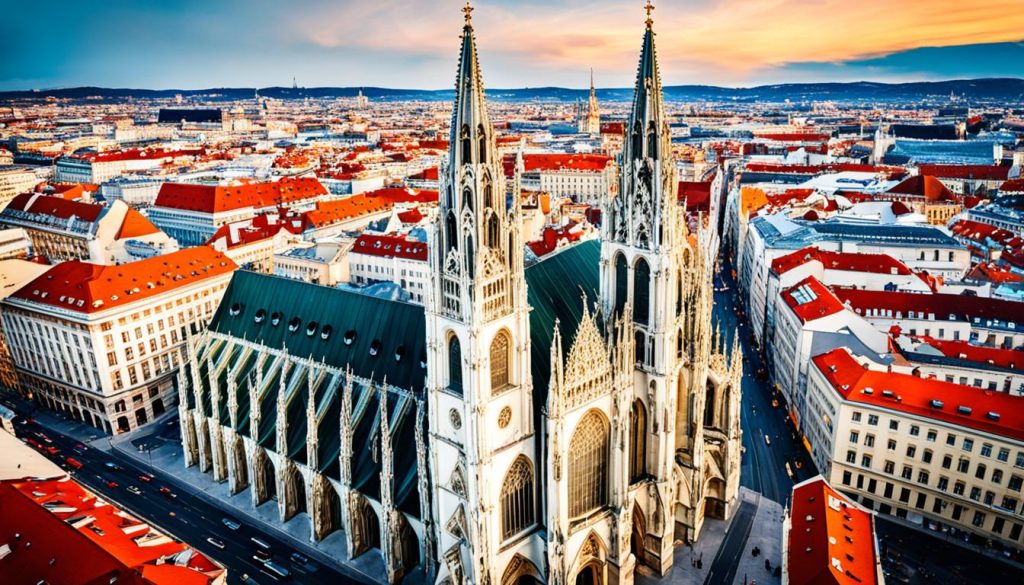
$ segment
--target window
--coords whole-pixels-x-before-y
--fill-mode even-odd
[[[865,436],[864,446],[868,447],[873,447],[875,438],[873,434],[869,434]]]
[[[448,355],[449,363],[448,365],[449,373],[448,388],[461,394],[462,390],[461,350],[460,342],[457,336],[452,334],[449,340]]]
[[[867,454],[863,454],[861,460],[861,466],[866,468],[870,468],[871,466],[872,459],[871,455]]]
[[[888,474],[892,474],[894,471],[894,462],[890,461],[885,461],[884,464],[884,472]]]
[[[1018,452],[1016,455],[1015,466],[1018,467],[1024,467],[1024,452]]]
[[[843,474],[842,479],[842,483],[845,485],[849,486],[851,482],[852,476],[851,472],[849,471],[844,471]]]
[[[1012,512],[1015,512],[1018,504],[1018,500],[1009,496],[1003,496],[1000,508],[1001,507]]]
[[[861,420],[861,413],[856,411],[852,413],[852,421],[855,422],[860,422]]]
[[[848,463],[855,464],[856,460],[856,451],[852,450],[848,451],[846,456],[846,460]]]
[[[972,487],[969,496],[971,500],[980,501],[981,495],[981,489],[978,487]]]
[[[961,458],[958,462],[957,471],[961,473],[967,473],[969,469],[969,459]]]
[[[533,465],[525,456],[520,455],[513,463],[506,474],[501,489],[501,521],[502,537],[507,540],[535,524],[534,481]]]
[[[946,444],[950,446],[954,446],[956,441],[956,435],[954,434],[948,434],[946,440]]]
[[[913,473],[912,467],[908,466],[903,466],[901,472],[901,476],[903,479],[910,480],[912,477],[912,471]]]
[[[972,524],[976,527],[980,527],[984,524],[985,518],[985,514],[979,511],[975,511],[972,521]]]
[[[983,444],[980,452],[982,456],[987,457],[991,457],[993,448],[992,444]]]
[[[930,449],[925,449],[923,452],[922,457],[922,461],[925,463],[932,463],[933,453]]]
[[[850,442],[854,444],[857,444],[859,440],[859,433],[856,431],[851,431],[850,436]]]
[[[891,439],[890,438],[887,442],[887,450],[893,453],[896,449],[897,444],[895,440]]]
[[[907,457],[911,458],[915,457],[916,453],[916,447],[910,444],[907,448],[906,453]]]
[[[1021,491],[1022,483],[1024,483],[1024,479],[1017,475],[1012,475],[1008,483],[1007,487],[1014,491]]]
[[[940,477],[937,482],[937,489],[945,492],[948,488],[948,478],[944,477]]]
[[[897,431],[899,426],[899,422],[895,419],[891,419],[889,422],[889,429],[895,431]]]
[[[945,469],[950,469],[952,465],[952,457],[948,455],[944,455],[942,463],[942,467]]]
[[[995,496],[994,492],[990,491],[986,491],[983,502],[987,505],[991,506],[993,504]]]
[[[954,483],[953,493],[956,495],[964,495],[964,493],[966,486],[962,481],[958,481]]]
[[[910,428],[909,434],[912,436],[919,436],[920,431],[920,427],[916,425],[912,425]]]
[[[509,386],[510,336],[506,331],[502,330],[495,337],[490,348],[491,388],[492,392],[498,392]]]
[[[970,453],[973,449],[973,440],[964,437],[962,445],[962,450]]]
[[[877,426],[879,419],[880,418],[876,415],[872,414],[868,416],[868,425]]]
[[[108,358],[108,365],[112,366],[116,366],[117,364],[117,357],[115,352],[108,352],[107,356]]]
[[[570,502],[570,515],[574,517],[582,516],[606,505],[608,492],[608,467],[609,449],[608,424],[603,415],[593,410],[584,416],[574,432],[570,441],[568,473],[568,490]]]
[[[998,469],[993,469],[991,481],[995,484],[1001,484],[1002,480],[1003,474],[1002,470]]]
[[[917,478],[917,482],[923,484],[927,485],[929,480],[929,476],[928,472],[923,470],[919,470]]]
[[[937,432],[933,430],[929,430],[926,435],[926,440],[929,442],[935,442],[937,439]]]
[[[649,317],[650,307],[649,303],[650,291],[650,269],[648,263],[641,257],[637,262],[634,269],[633,309],[634,315],[634,322],[641,325],[647,325],[649,321]]]
[[[984,479],[986,474],[987,469],[984,464],[979,464],[976,469],[975,473],[975,477],[979,479]]]
[[[630,445],[630,481],[634,483],[646,475],[646,442],[647,438],[646,409],[640,399],[634,401],[631,411],[631,421],[630,430],[631,434]]]
[[[1009,450],[1005,448],[1000,448],[999,453],[998,451],[997,459],[1002,462],[1007,462],[1009,457]]]

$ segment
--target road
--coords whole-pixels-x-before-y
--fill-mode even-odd
[[[787,475],[785,464],[789,463],[797,481],[817,475],[813,462],[796,438],[783,409],[772,406],[772,389],[763,375],[759,376],[758,371],[764,368],[760,356],[751,344],[752,337],[749,326],[736,299],[737,289],[731,277],[731,270],[728,263],[724,263],[719,275],[715,279],[715,303],[712,320],[719,325],[727,344],[731,346],[733,335],[740,334],[740,347],[744,357],[744,373],[742,381],[742,399],[741,418],[744,452],[741,468],[741,484],[778,503],[785,504],[795,482]],[[770,446],[764,439],[769,436]]]
[[[270,583],[278,580],[264,570],[263,565],[252,557],[254,546],[249,539],[256,537],[272,546],[274,562],[291,570],[293,582],[316,584],[334,584],[363,583],[367,581],[316,562],[304,563],[293,561],[290,557],[295,548],[270,533],[243,523],[236,531],[223,524],[224,517],[235,519],[230,514],[201,498],[182,494],[173,499],[161,493],[159,488],[173,485],[165,474],[155,469],[144,469],[126,457],[82,445],[72,438],[30,422],[16,425],[16,436],[40,439],[36,432],[45,435],[60,452],[55,455],[44,454],[67,470],[66,458],[70,456],[83,463],[85,467],[72,473],[75,479],[97,493],[228,567],[230,583],[242,583],[242,574],[251,576],[249,583]],[[154,479],[147,483],[139,478],[145,473],[153,473]],[[207,537],[223,542],[223,549],[208,542]],[[130,486],[138,487],[140,494],[136,495],[126,490]],[[111,471],[106,465],[112,462],[121,469]],[[108,486],[109,481],[116,482],[116,487]]]
[[[744,555],[746,542],[752,527],[757,507],[757,502],[743,500],[732,521],[726,538],[720,547],[715,557],[705,580],[705,585],[732,585],[735,579],[739,564],[737,560]]]

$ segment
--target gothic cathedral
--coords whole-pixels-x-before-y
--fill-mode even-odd
[[[736,345],[726,349],[712,326],[712,277],[719,244],[712,217],[688,216],[676,199],[675,171],[649,6],[632,107],[624,138],[619,189],[603,203],[601,240],[577,243],[524,268],[521,195],[522,157],[508,185],[488,114],[469,6],[462,37],[448,155],[440,170],[440,199],[428,240],[431,280],[423,306],[246,271],[236,272],[208,329],[192,340],[177,378],[183,461],[225,484],[230,494],[296,528],[296,532],[395,584],[415,573],[417,580],[442,585],[545,583],[552,585],[630,585],[639,566],[661,576],[671,570],[674,542],[697,540],[706,517],[729,517],[739,489],[741,355]]]

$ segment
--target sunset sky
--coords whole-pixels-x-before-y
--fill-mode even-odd
[[[114,87],[177,88],[290,85],[294,75],[301,86],[373,86],[436,89],[451,86],[462,19],[459,0],[165,0],[158,2],[131,0],[52,0],[44,4],[15,3],[0,21],[0,37],[5,40],[0,65],[0,89],[48,88],[87,85]],[[802,81],[898,81],[1000,76],[1024,77],[1024,0],[661,0],[654,14],[664,83],[738,86]],[[641,0],[476,0],[474,20],[486,82],[489,87],[584,86],[589,68],[594,66],[599,87],[624,87],[632,84],[644,18]]]

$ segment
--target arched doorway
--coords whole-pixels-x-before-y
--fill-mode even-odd
[[[362,494],[356,494],[352,512],[353,542],[353,559],[372,548],[380,548],[381,536],[380,524],[376,512]]]
[[[234,489],[234,493],[240,492],[249,486],[248,470],[246,464],[244,444],[240,437],[236,437],[232,450],[232,455],[235,478]]]
[[[397,513],[397,528],[396,533],[398,540],[396,550],[399,554],[398,563],[400,568],[396,581],[400,579],[406,575],[420,563],[420,550],[419,541],[415,532],[410,525],[404,514]]]
[[[596,562],[592,562],[581,569],[577,574],[575,580],[575,585],[601,585],[599,570],[599,568]]]
[[[638,564],[647,564],[645,543],[646,533],[646,519],[642,510],[636,503],[632,512],[632,527],[630,541],[630,549],[636,559]]]
[[[277,500],[276,478],[275,471],[271,462],[265,451],[261,448],[257,447],[255,453],[252,467],[253,471],[254,487],[256,494],[256,504],[259,505],[271,500]]]
[[[117,427],[119,432],[126,432],[130,430],[130,424],[127,416],[119,416],[117,419]]]
[[[340,498],[330,482],[323,475],[317,475],[314,480],[313,489],[315,505],[314,512],[317,516],[316,529],[316,540],[321,540],[333,532],[341,528],[341,505]]]
[[[303,476],[293,462],[286,465],[284,478],[285,498],[285,521],[289,520],[298,514],[307,511],[305,483]]]
[[[509,563],[502,575],[501,581],[501,585],[532,585],[542,583],[540,573],[535,564],[528,559],[517,553]]]

